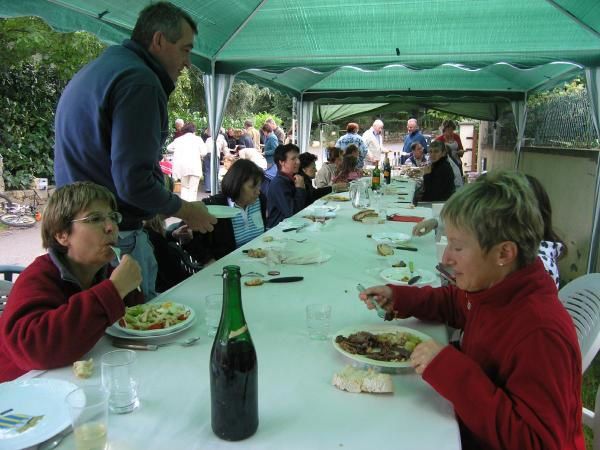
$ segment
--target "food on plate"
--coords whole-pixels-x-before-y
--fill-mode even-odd
[[[274,240],[273,236],[265,236],[262,238],[263,242],[272,242]]]
[[[338,195],[330,195],[323,197],[323,200],[328,201],[337,201],[342,202],[351,200],[349,198],[349,197]]]
[[[334,374],[332,381],[332,385],[341,390],[356,393],[364,392],[371,393],[394,393],[392,377],[388,374],[377,373],[373,369],[363,370],[354,368],[350,366],[346,366],[341,372]]]
[[[255,249],[250,249],[247,251],[247,255],[250,257],[255,258],[262,258],[266,257],[266,250],[265,250],[261,248],[257,248]]]
[[[323,223],[331,218],[331,217],[318,216],[312,215],[306,215],[302,217],[313,222]]]
[[[167,328],[187,320],[190,314],[190,310],[185,306],[169,302],[155,303],[137,305],[126,308],[124,317],[119,320],[119,325],[124,328],[139,330],[154,330]]]
[[[75,361],[72,368],[75,375],[78,378],[86,379],[91,377],[94,368],[93,357],[87,360]]]
[[[377,247],[377,252],[382,256],[390,256],[394,254],[394,248],[387,244],[378,244]]]
[[[407,264],[402,260],[399,261],[399,262],[392,264],[392,267],[398,268],[402,268],[407,266]]]
[[[366,218],[371,217],[378,217],[379,215],[375,210],[369,209],[364,209],[366,210],[362,210],[355,214],[352,217],[354,221],[359,221],[359,222]]]
[[[352,354],[362,355],[367,358],[379,361],[396,362],[404,362],[408,360],[414,349],[418,344],[422,342],[420,338],[407,332],[392,332],[377,334],[364,331],[351,334],[347,337],[340,335],[337,336],[335,342],[345,351]]]
[[[261,278],[255,278],[246,281],[243,283],[247,286],[259,286],[265,283],[264,282]]]

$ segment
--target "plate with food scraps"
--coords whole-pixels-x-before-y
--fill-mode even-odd
[[[339,204],[333,207],[329,207],[326,205],[322,206],[313,206],[307,209],[303,212],[307,213],[302,217],[312,220],[311,217],[319,218],[323,218],[327,219],[336,217],[336,210],[339,209]]]
[[[407,234],[398,232],[381,232],[379,233],[374,233],[371,237],[377,242],[382,244],[397,245],[403,244],[411,240],[411,236]]]
[[[173,333],[186,328],[190,326],[195,319],[195,313],[193,309],[188,306],[177,303],[167,301],[163,302],[149,303],[127,307],[124,317],[112,325],[119,331],[126,334],[138,337],[151,336],[162,336]]]
[[[27,380],[17,380],[0,384],[0,450],[30,447],[42,443],[70,426],[71,420],[65,399],[68,394],[76,389],[76,385],[63,380],[34,378]]]
[[[350,200],[349,195],[349,194],[344,195],[336,194],[331,194],[321,198],[324,201],[328,201],[345,202]]]
[[[413,329],[392,324],[371,324],[366,325],[347,327],[335,333],[332,342],[335,349],[352,360],[369,365],[390,368],[403,368],[412,367],[409,358],[416,345],[424,341],[433,339],[428,335]]]
[[[422,286],[430,284],[437,280],[436,275],[432,272],[421,269],[414,269],[412,273],[408,267],[390,267],[380,272],[380,276],[386,281],[391,284],[400,285],[406,285],[410,279],[416,276],[422,277],[412,285],[417,286]]]
[[[241,208],[235,208],[223,205],[207,205],[208,212],[212,215],[219,219],[228,218],[232,218],[236,216],[241,213]]]

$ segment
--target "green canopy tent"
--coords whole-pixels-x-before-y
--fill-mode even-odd
[[[499,105],[510,103],[520,127],[526,120],[525,101],[529,92],[552,85],[586,67],[594,123],[599,130],[600,4],[598,0],[360,0],[239,0],[195,2],[172,0],[197,20],[199,28],[191,61],[204,72],[210,126],[214,134],[219,127],[232,82],[236,76],[287,92],[297,98],[300,119],[299,144],[303,149],[308,141],[313,104],[329,96],[340,100],[361,97],[363,101],[387,103],[377,96],[391,95],[420,102],[427,98],[445,102],[447,109],[461,104],[467,92],[472,105],[491,104],[478,112],[482,115],[493,115]],[[58,31],[85,30],[94,33],[108,43],[117,43],[128,37],[139,12],[149,0],[0,0],[0,17],[38,15]],[[600,208],[596,207],[590,257],[594,270],[600,239]],[[597,197],[600,192],[600,177],[597,177]]]

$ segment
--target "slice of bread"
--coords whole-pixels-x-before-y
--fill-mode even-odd
[[[88,360],[77,361],[73,363],[73,371],[76,377],[81,378],[90,378],[93,372],[94,365],[92,357]]]
[[[394,250],[390,245],[386,244],[378,244],[377,247],[377,252],[382,256],[390,256],[394,254]]]
[[[346,366],[341,372],[334,374],[332,381],[333,386],[341,390],[356,393],[364,392],[369,393],[393,393],[393,383],[390,375],[376,372],[372,369],[364,370],[354,368],[350,366]]]

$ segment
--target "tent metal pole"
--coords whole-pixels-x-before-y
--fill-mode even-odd
[[[583,22],[569,11],[559,4],[554,0],[547,0],[545,1],[576,23],[587,31],[594,35],[595,37],[600,38],[600,32],[591,27]]]
[[[588,268],[587,273],[593,273],[597,272],[597,263],[599,254],[600,238],[600,156],[599,153],[597,160],[595,184],[594,201],[593,218],[590,243],[590,249],[588,257]],[[588,94],[590,101],[590,106],[595,130],[600,139],[600,116],[599,112],[600,106],[599,85],[600,87],[600,67],[586,67],[586,78]]]

